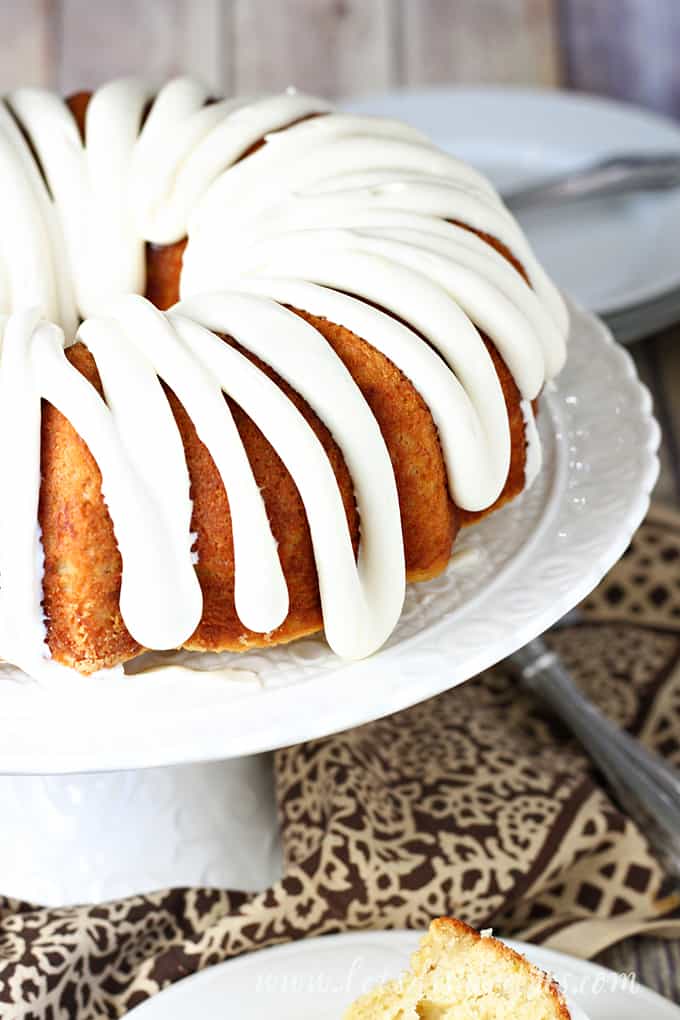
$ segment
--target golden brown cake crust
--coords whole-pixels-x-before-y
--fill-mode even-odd
[[[87,446],[64,417],[48,403],[44,404],[42,431],[42,482],[39,515],[45,558],[44,602],[50,650],[57,660],[87,673],[125,661],[141,650],[128,633],[120,616],[119,603],[122,563],[115,539],[112,522],[101,493],[101,474]],[[235,612],[233,548],[228,500],[214,462],[175,395],[165,389],[184,443],[193,501],[192,529],[197,532],[198,574],[204,597],[203,618],[186,648],[232,650],[292,640],[321,628],[321,608],[311,540],[302,502],[291,477],[275,451],[247,415],[230,400],[231,410],[262,493],[289,590],[290,612],[284,624],[270,635],[254,634],[243,627]],[[359,529],[351,479],[338,448],[327,429],[309,407],[274,372],[251,355],[243,352],[275,381],[297,407],[317,435],[334,470],[346,512],[353,548],[358,549]],[[102,393],[93,357],[81,343],[67,349],[68,360]]]
[[[482,336],[494,364],[503,392],[507,411],[510,430],[510,464],[508,476],[503,490],[496,501],[489,507],[482,511],[477,512],[461,510],[460,515],[461,526],[466,526],[484,517],[519,495],[523,490],[525,482],[526,450],[525,424],[521,406],[521,395],[512,375],[495,347],[488,337]]]
[[[141,650],[126,632],[118,607],[121,563],[110,518],[101,494],[101,475],[86,445],[60,413],[46,403],[43,419],[43,490],[40,511],[46,562],[44,602],[48,626],[48,638],[54,657],[87,673],[125,660]],[[284,624],[270,635],[255,634],[242,626],[235,611],[233,547],[228,499],[213,460],[176,396],[166,390],[184,444],[194,507],[191,527],[197,534],[197,572],[205,600],[202,621],[185,646],[197,650],[239,650],[293,640],[322,628],[322,616],[311,539],[302,502],[292,479],[279,457],[248,416],[232,401],[228,401],[263,497],[289,590],[290,612]],[[447,566],[456,529],[457,510],[451,502],[437,433],[429,410],[415,389],[388,359],[345,328],[305,314],[345,361],[376,416],[392,458],[399,489],[408,574],[413,580],[436,575]],[[337,444],[303,399],[256,357],[245,354],[285,392],[317,434],[333,467],[344,503],[354,549],[358,549],[359,529],[351,479]],[[102,392],[93,359],[81,343],[67,350],[69,361]],[[84,626],[77,626],[71,606],[89,606],[88,613],[77,612]],[[72,521],[67,539],[58,523],[67,516]],[[103,576],[108,580],[105,589],[98,580]],[[96,517],[97,529],[93,531],[91,517]],[[81,507],[83,491],[88,499]]]
[[[86,673],[119,663],[137,654],[141,649],[127,632],[119,610],[119,597],[122,565],[110,517],[101,493],[101,474],[87,446],[66,418],[47,402],[43,401],[41,437],[41,468],[42,480],[38,513],[44,552],[43,604],[45,609],[49,646],[55,660]],[[68,359],[101,394],[101,385],[93,358],[81,343],[65,351]]]
[[[194,505],[192,528],[198,535],[196,547],[199,555],[197,571],[204,598],[203,618],[195,633],[186,644],[188,648],[204,650],[236,650],[289,641],[321,629],[322,621],[319,591],[311,538],[302,501],[292,478],[273,448],[248,416],[232,400],[228,402],[263,498],[289,591],[290,611],[284,623],[269,635],[257,634],[244,628],[237,616],[234,601],[234,566],[231,524],[227,495],[211,456],[196,434],[193,424],[173,393],[168,395],[183,441],[191,480]],[[331,463],[343,501],[355,555],[359,544],[359,520],[354,501],[352,481],[339,449],[325,426],[301,397],[260,360],[241,351],[275,382],[295,405],[316,433]]]
[[[163,246],[146,244],[146,255],[147,277],[145,296],[157,307],[163,310],[167,309],[179,301],[179,283],[181,272],[183,255],[188,240],[184,239],[174,244]]]
[[[408,580],[417,581],[436,576],[444,570],[450,559],[452,545],[458,530],[458,510],[449,495],[447,476],[437,431],[429,409],[416,389],[394,364],[366,341],[342,326],[296,308],[296,313],[313,325],[325,338],[346,366],[366,400],[380,428],[390,454],[399,496],[407,575]]]
[[[42,483],[39,516],[45,555],[44,601],[50,650],[57,660],[87,673],[122,662],[141,651],[124,627],[119,608],[121,561],[108,512],[101,495],[101,474],[86,445],[60,413],[45,402],[42,429]],[[233,401],[228,401],[263,497],[289,590],[290,612],[283,625],[270,634],[256,634],[241,625],[234,604],[234,560],[228,498],[211,457],[177,398],[166,389],[185,449],[194,506],[191,529],[197,533],[198,575],[205,601],[202,622],[184,647],[199,650],[240,650],[294,640],[322,629],[322,619],[318,585],[310,534],[302,502],[290,474],[258,428]],[[429,409],[411,384],[388,359],[346,328],[300,311],[296,312],[317,328],[347,365],[376,417],[391,457],[398,486],[408,579],[419,580],[435,576],[446,568],[458,525],[479,516],[458,511],[451,501],[438,436]],[[269,368],[252,355],[242,352],[268,374],[295,404],[319,437],[337,477],[356,554],[360,530],[351,479],[337,444],[306,402]],[[515,384],[496,351],[490,346],[506,396],[512,437],[511,471],[499,504],[522,490],[524,480],[524,425]],[[69,361],[101,392],[95,361],[81,343],[67,349]]]

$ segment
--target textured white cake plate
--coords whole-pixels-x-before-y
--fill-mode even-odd
[[[181,1020],[198,1015],[204,1020],[217,1020],[237,1014],[242,1020],[268,1020],[274,1013],[279,1020],[341,1020],[345,1008],[358,996],[378,983],[398,976],[408,965],[409,957],[419,943],[420,932],[365,932],[323,937],[261,951],[216,966],[182,981],[132,1011],[133,1020]],[[622,974],[536,946],[511,941],[507,943],[557,979],[567,998],[573,1020],[680,1020],[680,1009]]]
[[[371,659],[351,664],[336,659],[321,639],[311,638],[287,647],[212,659],[244,671],[229,681],[208,672],[178,678],[169,673],[127,677],[114,683],[77,678],[72,685],[45,689],[9,668],[0,677],[0,797],[4,833],[0,845],[0,892],[48,902],[90,900],[172,884],[210,883],[254,888],[274,878],[278,865],[270,782],[263,760],[225,762],[331,733],[389,714],[452,687],[492,665],[553,624],[591,590],[622,553],[644,515],[658,468],[656,453],[659,436],[648,393],[638,381],[630,358],[594,317],[574,308],[569,363],[557,383],[543,396],[540,423],[545,456],[544,470],[529,493],[464,534],[448,571],[439,580],[409,588],[403,619],[385,648]],[[181,768],[122,772],[171,764]]]

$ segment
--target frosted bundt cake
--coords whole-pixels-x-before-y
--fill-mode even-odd
[[[346,1011],[344,1020],[570,1020],[570,1013],[558,987],[550,977],[531,964],[522,956],[493,937],[480,934],[462,922],[451,918],[441,918],[434,921],[413,957],[411,972],[364,995]]]
[[[120,80],[65,102],[46,91],[20,88],[0,103],[1,308],[4,314],[0,367],[1,468],[5,487],[0,505],[0,654],[34,675],[59,663],[86,674],[122,663],[145,649],[239,650],[291,640],[321,629],[340,656],[361,658],[381,647],[400,617],[406,581],[432,578],[446,567],[458,528],[522,492],[540,469],[540,448],[533,415],[541,388],[564,364],[567,316],[562,300],[534,258],[518,226],[486,180],[402,123],[333,112],[325,102],[292,92],[262,99],[214,102],[196,82],[179,78],[155,93],[138,80]]]

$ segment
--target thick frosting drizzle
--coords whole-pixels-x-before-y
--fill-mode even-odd
[[[244,626],[260,634],[274,631],[289,614],[288,591],[263,501],[224,394],[245,410],[282,458],[301,495],[311,532],[327,639],[338,655],[367,656],[388,639],[403,603],[405,570],[398,497],[391,461],[377,422],[345,366],[316,328],[283,306],[294,306],[349,328],[381,351],[410,379],[429,407],[438,430],[452,497],[468,511],[491,506],[504,487],[511,455],[505,398],[482,332],[492,340],[518,385],[527,441],[526,485],[540,468],[540,447],[530,404],[564,363],[567,320],[564,304],[490,184],[479,173],[438,150],[415,130],[398,122],[334,113],[326,102],[293,92],[260,99],[211,102],[204,87],[186,78],[170,82],[157,95],[144,83],[130,78],[105,85],[89,100],[84,141],[66,104],[44,89],[19,89],[0,103],[0,206],[4,212],[0,260],[0,311],[4,314],[0,374],[0,425],[13,442],[0,444],[0,465],[17,495],[0,506],[1,633],[2,652],[34,675],[45,669],[49,652],[41,606],[42,549],[36,525],[40,480],[40,401],[46,399],[71,421],[96,459],[122,560],[121,614],[131,635],[146,649],[179,648],[202,619],[202,596],[196,574],[189,477],[182,442],[162,384],[175,392],[216,464],[229,498],[234,547],[236,611]],[[296,407],[244,351],[267,363],[307,401],[337,441],[354,482],[362,536],[356,561],[335,476],[318,438]],[[186,237],[179,305],[164,314],[145,301],[145,244],[170,244]],[[76,337],[90,349],[103,384],[103,400],[63,353]],[[530,283],[501,254],[471,230],[494,237],[521,261]]]

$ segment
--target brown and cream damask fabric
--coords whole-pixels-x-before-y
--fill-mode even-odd
[[[588,955],[625,936],[641,931],[680,932],[680,899],[672,893],[642,833],[614,806],[585,756],[561,725],[499,668],[415,708],[346,733],[278,752],[275,763],[285,861],[284,878],[258,895],[214,889],[171,890],[97,906],[52,910],[0,898],[0,1019],[5,1020],[95,1020],[119,1016],[172,981],[234,955],[290,939],[354,929],[425,927],[433,916],[451,912],[471,923]],[[550,637],[581,684],[609,715],[680,766],[680,518],[653,511],[624,559],[586,603],[581,622]]]

